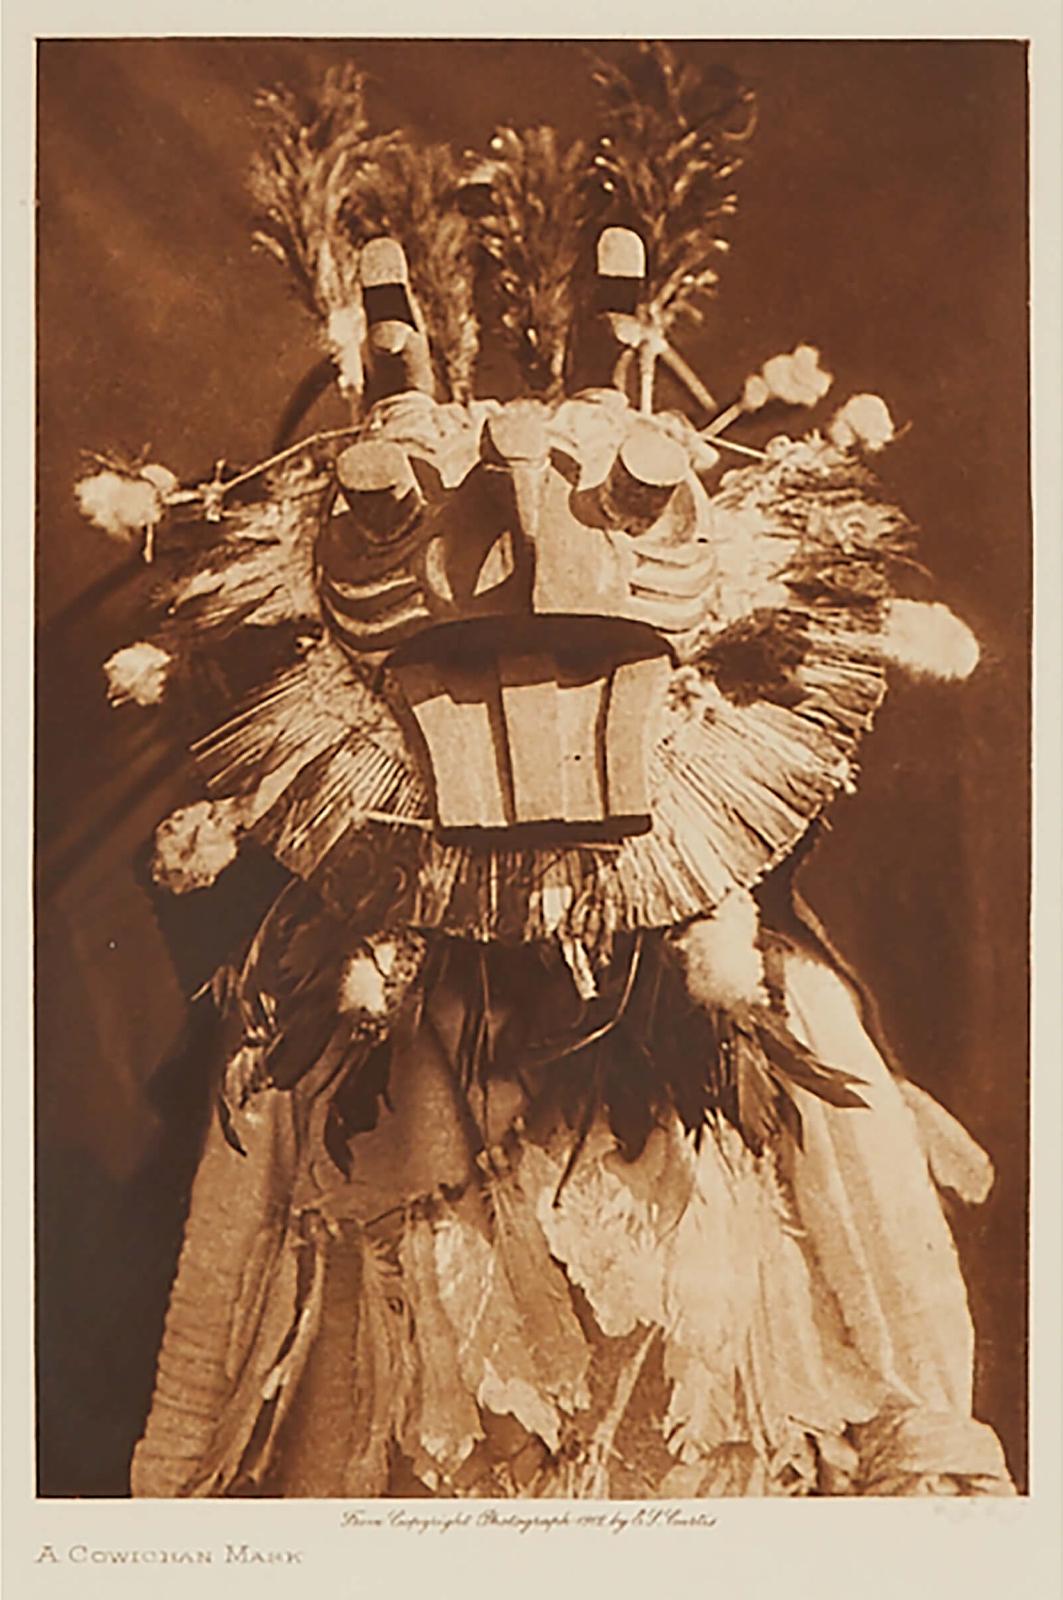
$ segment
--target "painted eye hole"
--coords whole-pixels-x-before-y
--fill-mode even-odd
[[[421,511],[423,498],[406,452],[397,445],[383,441],[364,441],[348,447],[336,460],[335,469],[340,491],[358,531],[369,544],[390,545],[410,532]]]
[[[688,465],[685,453],[677,442],[649,424],[638,424],[627,434],[600,492],[602,509],[613,525],[635,535],[644,532],[660,519],[676,491],[687,475]]]

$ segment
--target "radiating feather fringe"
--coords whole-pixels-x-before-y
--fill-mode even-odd
[[[890,632],[884,623],[912,603],[891,601],[889,565],[908,548],[903,516],[881,499],[872,476],[844,450],[814,434],[803,441],[775,440],[766,462],[727,474],[713,500],[715,575],[702,628],[683,646],[687,659],[661,703],[649,773],[654,827],[615,846],[502,851],[442,843],[431,830],[430,794],[405,730],[328,636],[267,684],[195,750],[215,796],[246,803],[247,826],[292,870],[308,878],[326,871],[337,884],[359,869],[365,824],[372,816],[417,831],[414,921],[428,928],[480,939],[556,939],[604,960],[617,933],[637,927],[672,925],[708,915],[731,893],[752,888],[786,856],[839,789],[853,787],[856,749],[883,697]],[[245,623],[317,622],[312,551],[328,479],[308,450],[270,479],[273,502],[236,509],[219,543],[175,583],[171,602],[172,626],[204,637]],[[465,410],[406,395],[384,403],[368,422],[459,481],[478,452],[478,430],[491,406]],[[627,408],[574,399],[560,408],[552,424],[559,445],[583,457],[600,434],[614,443]],[[750,618],[754,630],[738,640],[784,641],[772,660],[778,681],[732,685],[718,667],[719,651]]]
[[[214,793],[241,796],[250,827],[286,865],[303,877],[310,877],[343,841],[354,847],[371,811],[414,820],[427,814],[428,801],[401,729],[385,703],[362,682],[338,647],[326,639],[314,646],[237,714],[193,747],[196,758]]]
[[[885,677],[869,636],[829,627],[826,620],[806,624],[812,650],[794,674],[804,696],[794,707],[758,702],[748,706],[713,703],[697,715],[664,701],[650,774],[655,828],[608,851],[591,847],[517,852],[476,852],[429,837],[422,858],[416,920],[425,925],[476,937],[575,938],[592,947],[607,946],[612,932],[640,926],[666,926],[708,914],[729,893],[752,886],[789,852],[817,814],[851,778],[856,742],[869,725],[885,690]]]
[[[228,511],[218,540],[187,569],[179,571],[162,598],[167,601],[169,618],[193,636],[234,625],[268,627],[289,621],[318,623],[320,612],[314,578],[313,549],[330,480],[308,455],[296,457],[271,479],[269,495]]]

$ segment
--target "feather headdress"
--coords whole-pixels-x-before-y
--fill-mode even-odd
[[[582,1005],[604,1007],[612,1053],[627,1050],[630,1072],[604,1061],[575,1033],[564,1048],[587,1068],[586,1116],[605,1104],[624,1148],[639,1149],[660,1106],[671,1105],[690,1127],[729,1116],[754,1148],[800,1125],[789,1085],[849,1105],[852,1091],[781,1035],[769,988],[763,989],[752,889],[794,849],[835,793],[855,783],[857,749],[882,697],[890,664],[955,677],[973,666],[978,647],[947,610],[902,595],[912,531],[863,461],[895,434],[885,402],[859,394],[810,434],[756,449],[730,438],[731,426],[769,401],[813,409],[832,384],[810,344],[768,358],[705,428],[654,408],[653,362],[665,358],[704,408],[712,396],[670,343],[669,329],[704,305],[735,201],[730,182],[754,119],[751,94],[730,77],[698,74],[665,45],[641,45],[627,66],[597,63],[601,138],[565,146],[551,128],[500,129],[481,159],[371,129],[362,73],[333,71],[309,103],[279,91],[265,98],[273,130],[253,178],[262,244],[285,263],[320,318],[354,411],[350,426],[312,437],[240,473],[182,487],[164,468],[108,463],[78,487],[84,512],[112,534],[143,538],[161,562],[157,629],[106,666],[114,702],[226,701],[193,745],[210,795],[160,829],[153,871],[177,892],[197,892],[253,837],[309,888],[298,915],[335,919],[334,952],[294,985],[344,1033],[362,1086],[387,1078],[380,1046],[397,1013],[382,961],[399,936],[413,939],[409,986],[436,981],[421,941],[534,942],[554,952]],[[295,1081],[330,1030],[282,1069],[288,978],[267,927],[239,984],[223,986],[243,1025],[227,1088],[233,1103],[261,1084]],[[716,1065],[694,1082],[642,1070],[657,1048],[636,1017],[668,966],[655,943],[674,934],[686,986],[709,1021],[693,1028]],[[516,355],[525,390],[515,401],[474,400],[478,309]],[[604,383],[572,391],[574,342],[593,323],[612,352]],[[651,939],[631,1013],[616,966],[644,936]],[[638,350],[641,386],[633,405],[623,358]],[[733,907],[748,906],[753,922],[734,948]],[[371,1114],[357,1092],[354,1123]]]

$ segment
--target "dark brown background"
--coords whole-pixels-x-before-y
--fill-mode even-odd
[[[78,520],[71,495],[81,448],[142,447],[183,476],[262,456],[288,394],[317,354],[312,330],[273,263],[251,251],[244,176],[256,139],[253,92],[278,80],[304,84],[350,52],[375,75],[379,119],[479,147],[498,121],[554,121],[567,135],[583,131],[588,84],[579,46],[549,42],[51,41],[40,46],[39,239],[38,1098],[39,1484],[42,1494],[125,1494],[128,1454],[140,1425],[204,1112],[211,1042],[208,1016],[185,1000],[246,928],[275,880],[267,863],[241,860],[209,894],[165,903],[145,883],[144,847],[157,820],[196,790],[194,780],[149,713],[106,710],[98,663],[139,633],[136,585],[108,583],[122,554]],[[897,686],[865,750],[861,793],[835,807],[832,832],[807,871],[808,894],[878,995],[889,1034],[911,1074],[957,1112],[997,1161],[998,1185],[984,1209],[956,1215],[980,1338],[976,1410],[998,1428],[1019,1481],[1025,1473],[1026,1187],[1029,536],[1027,450],[1025,51],[1018,43],[732,43],[686,47],[695,58],[730,62],[759,90],[763,117],[741,185],[743,205],[716,310],[685,347],[716,392],[727,396],[763,358],[810,340],[836,375],[836,393],[880,391],[912,430],[882,458],[885,480],[922,528],[922,553],[945,597],[979,632],[984,662],[967,686]]]

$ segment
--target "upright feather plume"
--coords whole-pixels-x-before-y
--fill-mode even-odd
[[[358,249],[343,222],[343,211],[355,176],[364,176],[397,141],[397,134],[372,135],[365,105],[366,77],[350,64],[326,72],[315,98],[301,102],[288,89],[263,92],[258,103],[273,125],[264,154],[257,159],[250,174],[250,189],[264,216],[253,240],[287,267],[309,308],[323,320],[326,344],[339,368],[342,386],[357,397],[362,391],[361,348],[365,330],[358,278]]]
[[[599,221],[614,220],[637,229],[647,248],[647,274],[642,310],[664,330],[681,315],[700,317],[705,300],[714,292],[718,255],[727,250],[726,227],[738,204],[731,183],[742,160],[735,147],[752,135],[755,118],[753,94],[723,69],[703,74],[690,65],[680,67],[670,46],[659,43],[640,44],[628,68],[597,59],[592,73],[600,96],[601,134],[593,160],[592,207]]]
[[[586,148],[580,142],[563,148],[553,128],[542,126],[519,130],[504,127],[490,141],[490,154],[470,168],[462,183],[463,204],[473,220],[473,235],[479,249],[480,285],[530,388],[554,398],[559,393],[574,314],[576,276],[584,254]]]

